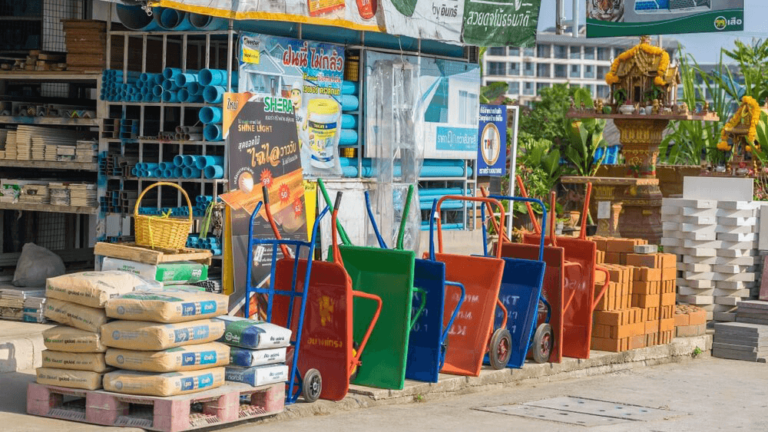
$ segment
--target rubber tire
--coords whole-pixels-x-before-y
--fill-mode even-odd
[[[318,400],[322,391],[322,378],[320,372],[316,369],[309,369],[305,374],[303,378],[303,382],[302,395],[306,402],[312,403]]]
[[[493,334],[489,346],[489,358],[491,366],[494,370],[499,370],[507,367],[507,365],[511,356],[512,344],[511,333],[505,328],[503,329],[497,329]],[[502,342],[506,341],[508,348],[506,355],[502,358],[498,358],[498,350]]]
[[[538,326],[534,336],[532,346],[531,345],[533,358],[536,363],[544,363],[548,362],[554,346],[554,338],[551,325],[545,323]],[[546,353],[542,352],[541,347],[542,341],[546,335],[549,335],[549,346]]]

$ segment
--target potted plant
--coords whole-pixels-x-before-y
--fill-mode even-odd
[[[622,88],[618,89],[614,92],[614,98],[616,102],[617,107],[621,107],[628,98],[628,96],[626,90]]]
[[[659,99],[663,93],[660,87],[659,87],[654,84],[651,89],[646,92],[644,96],[644,100],[646,108],[646,113],[651,114],[653,110],[653,101]]]

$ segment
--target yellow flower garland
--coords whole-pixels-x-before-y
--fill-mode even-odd
[[[726,123],[721,132],[721,141],[717,146],[718,150],[729,151],[731,147],[727,142],[727,133],[731,131],[741,122],[743,118],[749,115],[750,121],[747,138],[747,141],[752,144],[755,148],[759,149],[759,144],[755,144],[755,140],[757,135],[757,126],[759,122],[761,113],[761,108],[758,102],[753,98],[749,96],[744,96],[741,105],[734,114],[732,118]],[[745,151],[752,152],[751,146],[746,146]]]
[[[611,85],[619,82],[619,78],[616,74],[618,69],[619,63],[627,60],[633,57],[641,50],[650,55],[661,55],[661,59],[657,70],[658,76],[654,78],[654,83],[658,86],[664,86],[667,84],[664,78],[670,63],[670,58],[668,53],[664,50],[658,47],[646,43],[642,43],[619,55],[614,61],[608,74],[606,74],[605,80],[608,85]]]

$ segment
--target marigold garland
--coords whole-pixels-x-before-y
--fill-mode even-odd
[[[727,150],[721,144],[725,143],[727,146],[727,133],[732,131],[742,120],[746,115],[750,115],[750,122],[747,137],[747,141],[755,146],[758,150],[760,146],[754,143],[757,135],[757,126],[759,122],[761,113],[761,108],[758,102],[753,98],[749,96],[743,96],[741,105],[734,114],[732,118],[726,123],[721,132],[721,141],[716,148],[725,151],[731,150],[729,145]],[[744,149],[748,152],[752,151],[752,147],[748,146]]]
[[[611,67],[610,72],[606,74],[605,80],[608,85],[617,84],[619,81],[617,74],[618,67],[620,62],[623,62],[633,57],[641,50],[650,55],[661,55],[661,57],[657,71],[658,76],[655,77],[654,82],[657,86],[664,86],[667,84],[664,78],[670,63],[670,59],[669,55],[665,50],[647,43],[642,43],[619,55],[614,61]]]

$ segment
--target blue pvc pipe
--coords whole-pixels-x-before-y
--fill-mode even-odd
[[[194,167],[195,165],[196,160],[196,156],[192,155],[183,155],[183,167]]]
[[[190,96],[188,92],[185,88],[180,88],[177,93],[177,94],[179,101],[183,103],[188,102],[188,99]]]
[[[207,141],[222,141],[223,137],[222,125],[220,124],[208,123],[204,128],[203,133],[204,131],[204,136]]]
[[[163,83],[163,89],[167,91],[178,91],[180,88],[174,81],[173,79],[166,79]]]
[[[451,177],[464,178],[464,170],[460,167],[444,167],[424,166],[421,171],[420,176],[423,177]],[[358,171],[357,166],[342,166],[343,175],[346,177],[358,177]],[[365,178],[376,177],[376,171],[373,167],[363,165],[362,176]],[[394,176],[401,176],[400,166],[396,166],[394,170]],[[469,176],[473,175],[470,167],[467,171]]]
[[[188,91],[190,95],[197,95],[202,96],[202,92],[204,88],[203,86],[199,85],[199,83],[197,82],[191,82],[187,84],[186,88]]]
[[[194,73],[181,73],[175,76],[174,81],[176,85],[180,87],[184,87],[191,83],[198,81],[198,75]]]
[[[174,166],[179,167],[183,167],[184,165],[184,156],[182,155],[175,155],[173,159],[173,162]]]
[[[226,92],[226,88],[222,86],[217,86],[209,85],[204,88],[203,95],[204,100],[208,103],[215,104],[222,103],[224,93]]]
[[[461,188],[433,188],[429,189],[419,188],[419,198],[422,199],[435,196],[454,195],[462,195]]]
[[[204,172],[206,179],[219,179],[223,178],[224,174],[224,170],[222,166],[216,165],[212,165],[206,167]]]
[[[358,120],[356,115],[344,114],[343,113],[341,124],[342,128],[347,129],[355,129],[357,126],[357,120]]]
[[[196,160],[195,166],[199,169],[203,170],[210,166],[219,165],[223,164],[223,156],[213,156],[207,155],[205,156],[199,156]]]
[[[206,15],[198,14],[188,14],[188,19],[190,23],[195,29],[201,31],[211,31],[227,29],[228,27],[228,20],[221,18],[214,17]]]
[[[201,85],[206,86],[227,86],[227,70],[211,69],[202,69],[198,74],[198,81]],[[238,81],[238,74],[233,72],[232,77],[232,84],[233,86],[237,85]]]
[[[179,166],[175,166],[173,169],[173,177],[176,178],[181,178],[183,175],[183,168]]]
[[[359,84],[356,82],[351,81],[347,81],[345,80],[342,84],[342,95],[355,95],[359,94]]]
[[[152,92],[153,96],[157,97],[161,97],[163,95],[164,91],[163,86],[161,85],[155,85],[153,88]]]
[[[340,138],[339,145],[353,145],[357,144],[358,140],[358,135],[357,131],[350,129],[342,129],[340,134]]]
[[[441,229],[444,230],[461,230],[465,227],[463,223],[450,223],[448,224],[441,224]],[[430,229],[429,222],[422,222],[422,226],[421,224],[420,229],[422,231],[429,231]]]
[[[193,28],[188,19],[188,15],[186,12],[168,8],[165,8],[160,16],[161,25],[168,30],[181,31],[185,31],[192,30]]]
[[[222,121],[222,117],[223,113],[221,108],[207,106],[202,108],[199,112],[199,119],[202,123],[206,124],[211,123],[219,123]]]
[[[426,159],[423,164],[423,166],[446,167],[464,167],[464,160],[446,160]],[[357,158],[340,158],[340,162],[341,166],[357,166]],[[372,166],[372,159],[364,158],[362,162],[363,166]]]
[[[175,77],[184,72],[179,68],[171,68],[169,67],[164,69],[162,73],[164,80],[171,80],[175,79]]]
[[[120,4],[116,4],[117,19],[128,29],[138,31],[152,31],[159,30],[160,26],[154,21],[153,17],[147,15],[145,11],[139,6],[128,6]]]
[[[162,96],[162,98],[163,102],[170,103],[178,103],[179,101],[178,97],[178,93],[174,91],[165,91]]]
[[[155,85],[162,85],[163,81],[165,80],[164,73],[158,73],[153,76]]]
[[[173,169],[169,168],[165,168],[167,169],[163,170],[163,178],[172,178],[173,176]]]
[[[193,167],[184,167],[183,170],[183,177],[189,179],[196,178],[200,178],[202,174],[201,170],[198,169]]]
[[[138,166],[134,166],[131,170],[131,174],[135,177],[139,177],[139,172],[140,170],[136,167]]]
[[[359,105],[359,97],[352,95],[342,95],[341,97],[342,111],[354,111],[358,109]]]

